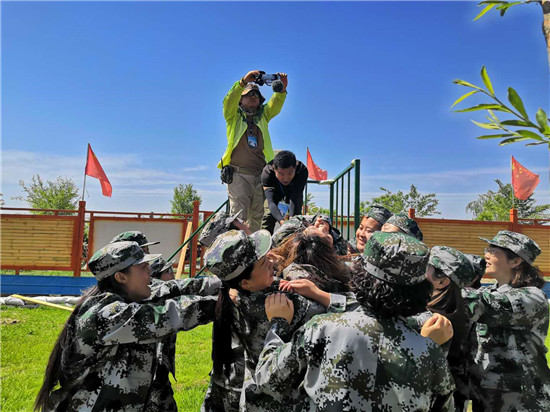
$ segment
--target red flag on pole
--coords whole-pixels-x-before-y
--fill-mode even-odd
[[[327,175],[328,177],[327,171],[320,168],[315,164],[312,158],[308,147],[307,149],[307,166],[309,177],[310,178],[314,180],[327,180]]]
[[[88,144],[87,163],[86,161],[85,175],[87,175],[99,179],[101,184],[102,192],[104,196],[111,197],[112,193],[112,187],[96,156],[92,150],[90,144]]]
[[[514,192],[515,197],[521,200],[526,200],[533,192],[538,184],[540,180],[539,176],[530,171],[524,167],[512,157],[512,184]]]

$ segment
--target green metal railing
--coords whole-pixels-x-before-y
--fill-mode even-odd
[[[168,261],[172,260],[186,245],[190,243],[189,253],[190,259],[190,275],[194,275],[195,270],[191,270],[192,264],[196,265],[196,262],[192,262],[193,250],[193,242],[192,242],[194,238],[202,229],[215,215],[215,214],[225,206],[228,205],[228,200],[226,200],[206,219],[204,221],[178,248],[167,260]],[[204,267],[195,275],[196,276],[200,275],[204,271]]]
[[[347,239],[350,239],[350,217],[353,216],[354,224],[354,230],[352,236],[359,226],[360,222],[360,159],[354,159],[349,166],[334,178],[326,181],[308,180],[308,184],[328,185],[330,190],[329,199],[329,216],[332,222],[333,227],[338,228],[343,235],[344,233],[344,223],[347,218]],[[352,190],[351,183],[351,176],[353,170],[354,175],[353,190],[354,194],[353,203],[353,214],[351,208],[351,194]],[[306,185],[304,205],[307,207],[307,185]],[[347,211],[344,210],[345,203],[344,200],[345,196],[347,201]]]

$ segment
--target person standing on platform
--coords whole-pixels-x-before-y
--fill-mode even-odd
[[[286,99],[287,77],[286,73],[277,73],[280,79],[279,85],[268,102],[264,104],[265,99],[260,92],[258,85],[254,84],[261,75],[260,71],[255,70],[249,72],[231,87],[223,102],[223,112],[227,128],[227,147],[218,166],[222,171],[222,181],[227,184],[231,216],[240,211],[240,218],[247,221],[250,231],[254,232],[260,229],[263,213],[264,195],[261,182],[261,175],[265,164],[273,159],[274,153],[268,128],[268,124],[281,110]]]
[[[276,223],[283,224],[287,216],[291,217],[295,215],[300,215],[303,203],[303,194],[308,178],[308,169],[302,162],[298,161],[293,153],[289,151],[280,151],[271,162],[266,165],[263,170],[261,179],[266,199],[266,208],[261,228],[269,230],[273,234]]]

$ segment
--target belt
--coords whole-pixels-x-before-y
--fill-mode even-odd
[[[242,167],[239,167],[234,165],[230,165],[232,168],[233,166],[234,171],[241,174],[252,175],[256,176],[260,174],[261,174],[261,170],[257,171],[255,171],[255,170]]]

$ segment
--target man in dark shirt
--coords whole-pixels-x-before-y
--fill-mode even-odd
[[[295,155],[289,151],[280,151],[275,158],[264,167],[261,178],[264,191],[266,198],[266,208],[262,223],[262,228],[269,230],[272,234],[277,222],[282,224],[287,216],[291,217],[295,215],[300,215],[303,203],[303,192],[307,183],[308,175],[307,167],[301,162],[296,160]]]

